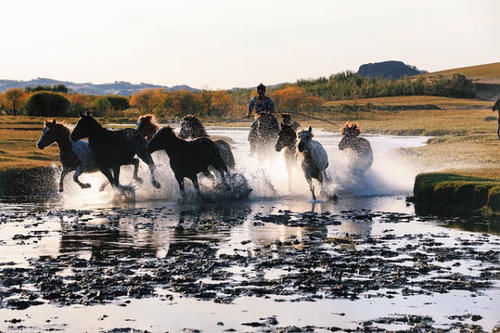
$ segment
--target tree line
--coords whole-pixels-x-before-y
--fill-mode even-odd
[[[471,80],[468,80],[464,75],[457,73],[450,77],[441,76],[436,78],[429,78],[424,76],[408,77],[404,77],[396,80],[392,79],[385,79],[381,77],[375,78],[365,77],[349,71],[329,76],[328,78],[323,77],[318,79],[310,80],[301,80],[297,81],[297,86],[304,88],[308,95],[316,96],[328,100],[338,100],[364,98],[395,96],[424,95],[439,96],[461,98],[473,98],[475,95],[475,89]]]
[[[15,115],[24,114],[34,116],[78,116],[79,112],[89,111],[98,116],[107,116],[120,115],[122,111],[135,107],[140,114],[153,113],[160,119],[168,119],[179,118],[187,114],[193,114],[203,117],[221,118],[226,117],[240,118],[246,113],[249,101],[256,93],[255,89],[207,90],[194,92],[185,90],[171,91],[164,89],[146,89],[129,96],[118,96],[112,95],[104,96],[90,95],[70,92],[64,85],[28,87],[24,89],[14,88],[0,94],[0,112]],[[423,76],[411,77],[404,77],[398,80],[366,77],[348,71],[312,80],[299,80],[293,84],[285,84],[268,89],[268,95],[273,98],[277,111],[294,113],[320,110],[325,101],[377,97],[409,95],[430,95],[463,98],[471,98],[475,96],[475,90],[471,81],[459,73],[449,77],[428,78]]]

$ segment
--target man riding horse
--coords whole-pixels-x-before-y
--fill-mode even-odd
[[[259,136],[262,136],[262,133],[268,132],[272,136],[276,136],[277,132],[279,129],[278,121],[274,115],[275,109],[274,103],[271,98],[265,95],[266,89],[262,83],[257,86],[257,96],[251,99],[248,110],[247,118],[251,116],[253,109],[255,109],[256,116],[256,120],[252,124],[250,130],[248,139],[250,143],[250,151],[252,155],[255,152],[259,141]],[[265,125],[270,129],[259,129],[259,118],[263,115],[267,115],[270,121]]]

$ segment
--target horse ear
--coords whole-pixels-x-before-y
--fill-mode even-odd
[[[84,114],[81,110],[79,113],[80,117],[83,117],[84,115]]]
[[[86,116],[90,116],[90,113],[87,109],[86,114]]]

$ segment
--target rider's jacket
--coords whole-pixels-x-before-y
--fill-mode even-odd
[[[275,108],[274,103],[270,97],[266,96],[263,97],[265,98],[260,99],[257,97],[252,98],[249,104],[248,113],[250,114],[253,110],[255,107],[255,111],[258,115],[259,114],[263,112],[268,112],[273,113],[275,112]]]

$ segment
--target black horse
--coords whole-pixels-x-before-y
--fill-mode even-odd
[[[107,178],[113,187],[133,192],[133,188],[129,186],[124,186],[120,185],[119,180],[120,169],[121,165],[133,164],[135,154],[149,166],[151,174],[151,182],[156,188],[160,188],[160,184],[154,179],[154,163],[147,149],[147,143],[144,137],[135,129],[130,128],[113,131],[104,128],[88,113],[79,115],[81,117],[71,135],[71,140],[76,141],[88,137],[90,147],[95,156],[96,163],[99,169]]]
[[[252,124],[249,135],[248,140],[250,144],[250,148],[251,154],[257,153],[258,157],[270,153],[273,149],[278,137],[279,127],[278,121],[274,115],[270,113],[263,113],[255,115],[257,118],[255,122]]]
[[[186,115],[181,121],[181,128],[179,134],[179,138],[186,139],[194,139],[202,137],[210,138],[204,126],[201,122],[196,116],[192,115]],[[222,158],[229,169],[235,169],[235,160],[229,143],[222,139],[213,140],[220,152]]]
[[[187,141],[177,137],[172,128],[167,126],[159,130],[147,145],[147,149],[151,153],[158,150],[164,149],[168,155],[170,160],[170,165],[178,182],[182,195],[185,196],[184,185],[184,178],[189,178],[193,183],[198,195],[201,195],[198,182],[197,174],[201,172],[208,174],[208,167],[212,165],[219,173],[225,183],[225,174],[229,172],[221,156],[219,150],[213,141],[205,137],[199,138],[191,141]]]

